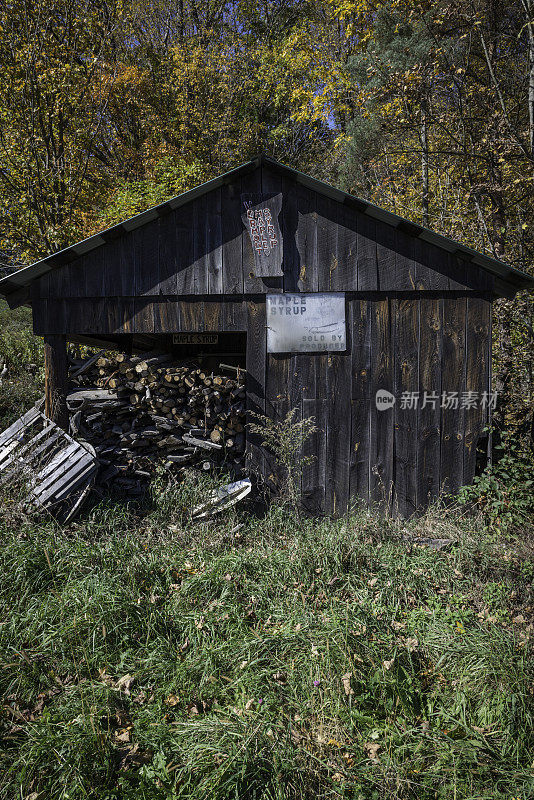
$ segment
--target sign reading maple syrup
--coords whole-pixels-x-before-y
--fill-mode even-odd
[[[173,336],[173,344],[177,345],[192,344],[217,344],[219,339],[218,333],[175,333]]]

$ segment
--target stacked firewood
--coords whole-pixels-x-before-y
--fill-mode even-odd
[[[223,465],[238,476],[243,473],[245,440],[245,371],[237,367],[221,365],[216,372],[206,370],[194,363],[176,363],[169,354],[130,356],[120,353],[111,355],[102,353],[85,360],[72,359],[70,371],[72,388],[68,398],[72,432],[93,445],[101,465],[100,482],[108,485],[111,480],[119,488],[133,495],[142,493],[159,464],[176,472],[192,465],[206,471]]]

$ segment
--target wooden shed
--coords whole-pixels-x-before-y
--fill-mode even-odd
[[[12,307],[25,303],[32,306],[34,332],[45,340],[48,410],[64,421],[67,374],[66,341],[84,342],[124,350],[171,349],[178,355],[203,352],[233,353],[247,369],[247,409],[278,417],[295,406],[304,417],[315,417],[318,430],[303,447],[314,459],[304,472],[302,490],[304,504],[312,513],[344,513],[358,497],[368,502],[386,500],[403,516],[422,509],[441,492],[451,493],[472,480],[491,409],[491,310],[494,297],[512,297],[518,289],[534,287],[533,278],[502,263],[271,160],[261,156],[209,182],[0,280],[0,291]],[[269,454],[249,435],[246,452],[250,469],[268,476],[274,468]]]

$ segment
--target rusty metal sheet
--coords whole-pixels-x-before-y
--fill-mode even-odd
[[[266,295],[267,313],[267,351],[271,353],[294,352],[319,352],[346,351],[345,295],[341,293],[290,293]]]

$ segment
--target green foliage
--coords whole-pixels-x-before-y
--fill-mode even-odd
[[[200,162],[187,163],[179,157],[165,155],[155,163],[150,175],[145,178],[125,182],[114,190],[109,202],[99,214],[95,222],[97,228],[105,228],[161,203],[202,183],[214,176],[208,165]]]
[[[494,450],[503,452],[497,462],[487,467],[481,475],[475,477],[472,486],[462,487],[459,494],[460,503],[476,506],[490,527],[500,528],[504,530],[522,526],[531,521],[534,514],[534,456],[531,450],[521,446],[510,440],[504,445],[500,445]]]
[[[266,447],[276,458],[279,474],[278,498],[283,503],[287,503],[293,510],[297,511],[300,497],[300,490],[303,471],[307,465],[313,462],[315,456],[302,456],[302,447],[311,435],[318,430],[313,417],[307,418],[295,419],[298,409],[293,407],[281,420],[275,420],[263,415],[252,413],[251,415],[259,423],[248,423],[247,427],[251,434],[255,434],[261,437],[261,444]]]
[[[0,371],[5,364],[7,371],[0,384],[0,430],[2,430],[28,409],[29,405],[42,395],[44,382],[43,363],[43,348],[41,339],[32,334],[31,311],[25,307],[10,311],[4,301],[0,301]]]
[[[43,796],[50,800],[199,800],[343,798],[417,800],[530,797],[534,787],[532,770],[534,662],[528,628],[531,585],[521,566],[532,561],[532,553],[515,549],[471,520],[458,521],[441,513],[406,526],[366,514],[341,521],[300,520],[276,506],[260,521],[236,510],[211,523],[190,524],[185,510],[210,487],[165,487],[161,480],[143,517],[129,509],[103,504],[65,531],[50,522],[13,521],[0,506],[0,691],[4,699],[0,728],[0,798]],[[431,530],[456,542],[448,552],[410,546],[404,537],[427,535]]]

